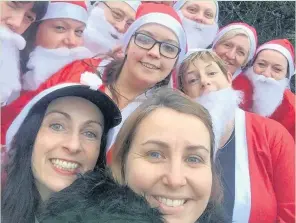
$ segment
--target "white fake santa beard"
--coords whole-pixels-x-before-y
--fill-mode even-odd
[[[0,48],[1,52],[0,53],[0,84],[1,106],[9,102],[11,98],[14,94],[18,94],[21,88],[20,77],[19,51],[25,48],[26,42],[24,38],[20,35],[11,31],[7,27],[0,26]]]
[[[205,48],[206,48],[212,44],[215,37],[218,31],[218,24],[215,22],[214,24],[210,25],[201,24],[184,17],[181,11],[179,11],[179,15],[182,21],[183,26],[187,36],[187,39],[188,49]]]
[[[97,6],[93,8],[89,17],[86,28],[83,35],[84,35],[84,43],[87,48],[91,50],[94,54],[94,55],[101,54],[105,54],[109,52],[116,46],[121,43],[121,40],[123,36],[124,35],[120,33],[106,20],[103,9]],[[113,36],[117,37],[117,39],[116,40]]]
[[[239,91],[234,90],[230,87],[217,91],[208,93],[203,95],[195,100],[197,102],[205,107],[209,112],[211,116],[212,120],[215,137],[215,148],[218,148],[220,144],[220,141],[225,132],[227,124],[234,119],[235,115],[235,111],[239,106],[239,105],[242,100],[243,93]]]
[[[288,85],[288,80],[289,79],[285,78],[279,81],[272,78],[268,78],[260,74],[256,74],[253,70],[253,65],[245,73],[245,74],[253,84],[253,112],[265,117],[270,117],[282,102],[285,90]]]
[[[36,90],[43,83],[54,74],[67,65],[74,61],[83,59],[87,58],[91,58],[92,54],[87,48],[83,47],[77,47],[72,49],[64,48],[52,49],[48,49],[38,46],[30,54],[29,60],[27,64],[29,71],[24,74],[23,79],[23,89],[28,90]]]

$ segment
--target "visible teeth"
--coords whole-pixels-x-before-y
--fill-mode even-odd
[[[173,200],[162,197],[157,197],[157,200],[162,203],[166,205],[166,206],[175,207],[183,205],[185,202],[185,200]]]
[[[142,65],[150,69],[157,69],[159,68],[154,65],[146,63],[142,63]]]
[[[69,162],[58,159],[52,159],[51,161],[56,168],[57,166],[57,168],[66,170],[70,171],[74,171],[78,166],[78,164],[73,162]]]

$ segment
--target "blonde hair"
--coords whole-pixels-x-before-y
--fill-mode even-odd
[[[190,65],[191,64],[195,65],[194,64],[195,62],[200,59],[206,62],[210,62],[208,61],[214,62],[217,64],[227,79],[228,75],[227,77],[228,72],[227,67],[225,63],[215,52],[209,50],[205,50],[203,51],[198,51],[192,54],[182,62],[178,71],[178,87],[182,92],[183,90],[184,84],[183,86],[184,81],[184,77],[187,72]]]
[[[251,41],[248,34],[245,30],[241,28],[236,28],[238,29],[234,29],[227,32],[219,39],[213,48],[215,48],[215,46],[219,45],[236,36],[243,36],[247,37],[247,38],[249,42],[251,48]],[[247,53],[247,56],[242,66],[245,66],[247,64],[249,55],[250,53],[250,48]]]

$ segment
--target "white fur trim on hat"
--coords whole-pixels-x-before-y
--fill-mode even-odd
[[[289,66],[289,79],[293,76],[294,72],[294,64],[293,59],[290,52],[284,47],[278,44],[274,44],[270,43],[271,44],[264,44],[257,49],[256,54],[256,55],[261,51],[267,49],[275,50],[281,53],[287,59]]]
[[[179,41],[181,51],[179,55],[178,63],[182,62],[186,52],[187,43],[185,42],[187,41],[185,32],[182,26],[179,21],[175,19],[171,16],[167,14],[157,12],[155,13],[150,13],[140,17],[129,27],[123,38],[124,51],[125,51],[132,37],[137,30],[142,26],[146,24],[154,23],[157,24],[162,25],[172,30],[176,35]]]
[[[183,6],[187,1],[185,0],[178,0],[173,6],[174,9],[178,12]],[[212,1],[215,3],[216,7],[216,13],[215,20],[216,24],[218,22],[219,14],[219,6],[218,1],[214,0]]]
[[[77,20],[86,24],[88,19],[88,14],[86,9],[81,6],[74,4],[73,4],[66,2],[55,2],[49,4],[47,11],[45,15],[41,20],[53,19],[60,18],[67,18]]]
[[[213,42],[213,48],[220,39],[228,32],[232,30],[238,29],[242,29],[243,30],[247,33],[250,40],[250,52],[248,58],[248,62],[254,57],[256,50],[256,37],[255,37],[253,32],[250,29],[243,25],[237,24],[233,25],[230,25],[227,27],[221,29],[218,33]]]

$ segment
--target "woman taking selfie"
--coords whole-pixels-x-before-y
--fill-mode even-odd
[[[127,185],[138,194],[143,195],[151,206],[159,209],[167,223],[221,222],[226,222],[221,207],[221,201],[222,195],[219,181],[213,161],[214,157],[214,137],[212,126],[211,119],[207,111],[203,107],[176,91],[169,89],[162,89],[142,104],[133,112],[123,125],[117,137],[114,147],[111,165],[111,169],[116,179],[123,185]]]

